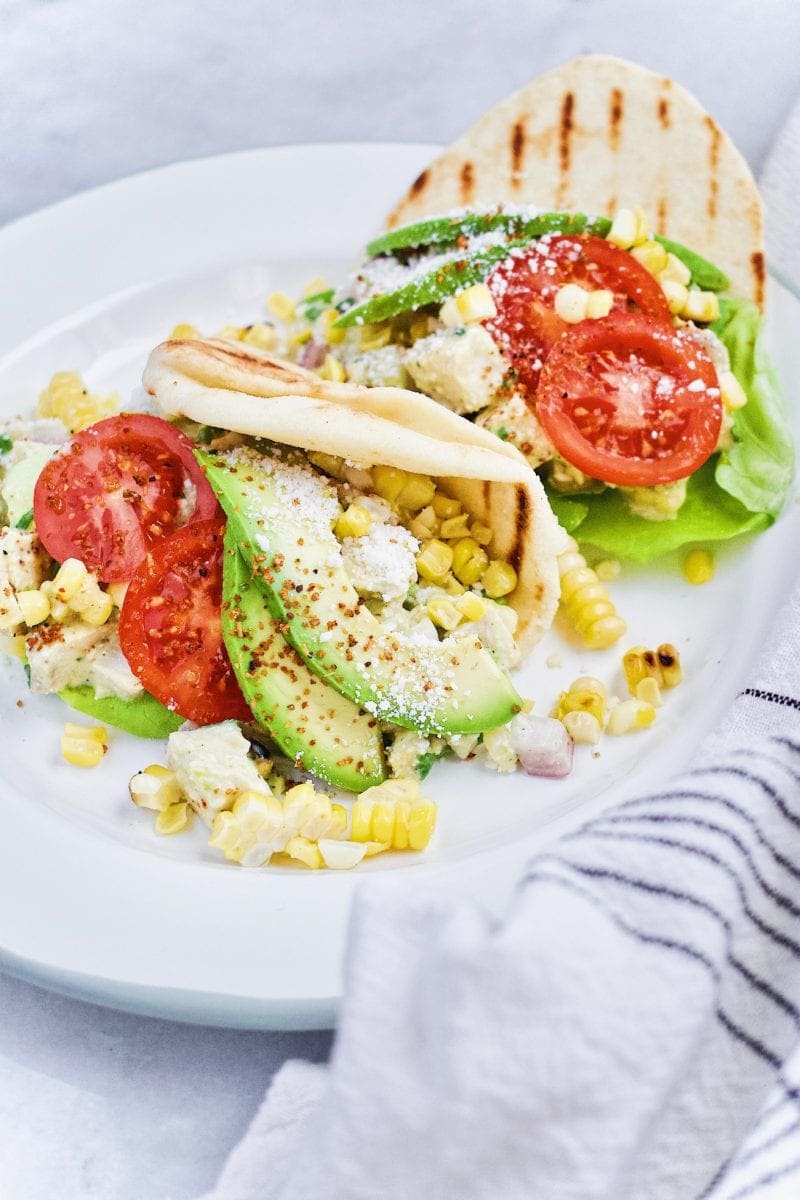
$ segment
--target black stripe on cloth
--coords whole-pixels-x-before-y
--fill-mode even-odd
[[[751,1196],[762,1189],[800,1170],[800,1158],[797,1158],[782,1168],[764,1175],[752,1183],[730,1195],[727,1200],[742,1200],[746,1197]]]
[[[793,782],[800,782],[800,775],[787,761],[776,757],[754,747],[742,747],[731,752],[732,757],[758,760],[780,769],[789,775]],[[774,743],[779,739],[769,739]]]
[[[800,710],[800,699],[781,694],[748,687],[739,694],[745,696],[750,696],[754,698],[767,701],[778,705],[792,707]]]
[[[753,877],[760,887],[778,906],[783,908],[794,917],[800,917],[800,906],[789,897],[775,890],[761,875],[747,847],[735,833],[726,827],[701,818],[668,813],[641,813],[643,814],[609,815],[604,823],[610,825],[637,823],[648,824],[675,824],[686,825],[722,835],[738,849],[749,867]],[[777,853],[768,843],[764,842],[765,846],[777,860]]]
[[[770,740],[776,744],[782,745],[796,753],[800,753],[800,743],[795,742],[789,738],[783,736],[779,737],[772,737]]]
[[[782,1059],[769,1050],[758,1038],[752,1037],[736,1024],[718,1007],[716,1014],[721,1023],[732,1036],[750,1049],[758,1056],[777,1070],[782,1066]]]
[[[718,776],[722,775],[733,776],[758,785],[789,822],[800,828],[800,817],[790,810],[782,798],[770,784],[759,776],[751,772],[729,765],[721,764],[715,766],[699,767],[691,772],[691,776],[698,775],[711,775]]]
[[[750,826],[757,841],[771,856],[776,862],[787,870],[794,877],[800,880],[800,868],[796,867],[788,858],[780,853],[765,836],[761,827],[752,815],[745,809],[726,797],[714,793],[689,790],[675,790],[662,792],[655,796],[647,798],[646,802],[648,806],[660,800],[668,801],[677,800],[699,801],[705,804],[716,804],[738,816]],[[617,818],[608,814],[602,814],[582,827],[589,830]],[[637,805],[641,805],[643,800],[629,802],[616,808],[615,813],[626,813]],[[630,819],[642,819],[638,814],[632,813]]]
[[[800,944],[763,920],[750,908],[743,885],[735,871],[724,861],[710,851],[678,840],[630,832],[594,830],[591,836],[608,840],[619,840],[665,847],[705,859],[717,867],[731,879],[739,898],[743,913],[758,929],[773,941],[786,949],[796,958],[800,959]]]
[[[748,985],[770,1000],[792,1020],[796,1027],[800,1028],[800,1010],[786,997],[765,980],[755,974],[730,952],[730,940],[731,924],[719,910],[705,900],[690,893],[669,888],[607,868],[600,868],[568,863],[554,856],[547,856],[560,866],[568,865],[569,869],[591,879],[606,880],[651,895],[698,908],[716,920],[726,933],[726,960],[732,969],[740,975]]]
[[[800,1128],[800,1117],[796,1116],[791,1122],[768,1139],[744,1153],[735,1157],[732,1162],[732,1168],[737,1171],[763,1153],[772,1149]]]

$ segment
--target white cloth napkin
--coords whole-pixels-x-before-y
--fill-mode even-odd
[[[409,893],[406,881],[381,880],[355,905],[346,964],[346,991],[331,1066],[285,1065],[209,1200],[414,1200],[426,1194],[441,1200],[780,1200],[800,1194],[800,1055],[795,1055],[800,1028],[800,584],[777,623],[770,649],[692,771],[647,796],[611,810],[530,863],[507,921],[497,925],[471,904],[431,891]],[[766,166],[763,182],[773,233],[771,250],[788,274],[800,279],[800,240],[793,210],[800,181],[800,107]]]

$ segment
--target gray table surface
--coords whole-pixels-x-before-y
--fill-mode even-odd
[[[757,170],[800,88],[796,49],[800,42],[800,6],[790,0],[647,3],[643,0],[485,0],[385,3],[180,0],[0,0],[0,223],[90,186],[170,161],[246,147],[310,141],[360,140],[449,141],[487,107],[540,71],[583,51],[619,53],[677,78],[695,92],[730,133]],[[325,1059],[331,1035],[247,1033],[196,1028],[120,1014],[50,994],[0,975],[0,1200],[184,1200],[210,1188],[227,1153],[243,1132],[273,1073],[287,1056]]]

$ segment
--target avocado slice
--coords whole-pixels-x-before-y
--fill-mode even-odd
[[[289,757],[322,779],[351,792],[360,792],[386,779],[382,740],[377,720],[315,676],[282,635],[249,568],[238,551],[230,522],[225,533],[222,618],[223,638],[240,687],[257,721]]]
[[[121,729],[138,737],[155,739],[165,738],[184,723],[185,718],[168,709],[149,693],[143,692],[130,701],[116,696],[96,698],[93,687],[86,685],[76,687],[66,687],[59,692],[60,698],[73,708],[104,723]]]
[[[195,452],[228,518],[229,528],[283,634],[313,671],[338,692],[380,719],[433,734],[482,732],[504,725],[523,707],[509,679],[474,636],[438,642],[414,640],[389,628],[370,612],[353,587],[343,567],[340,548],[330,526],[337,509],[328,482],[298,455],[289,460],[243,450],[217,455]]]

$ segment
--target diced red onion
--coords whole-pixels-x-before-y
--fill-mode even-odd
[[[303,347],[300,357],[300,365],[305,368],[313,370],[321,366],[324,362],[328,349],[327,344],[309,340]]]
[[[522,768],[526,774],[551,778],[560,778],[566,776],[572,771],[574,743],[563,724],[558,720],[520,713],[511,724],[512,743]]]

